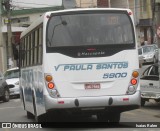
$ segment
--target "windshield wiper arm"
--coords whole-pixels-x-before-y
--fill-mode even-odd
[[[58,25],[62,25],[66,26],[67,24],[67,23],[64,19],[63,21],[60,15],[60,18],[62,22],[54,26],[51,38],[50,41],[48,38],[48,41],[50,45],[51,46],[53,38],[55,31],[56,27],[60,26]]]

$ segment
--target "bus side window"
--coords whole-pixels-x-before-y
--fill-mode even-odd
[[[31,46],[32,44],[31,49],[31,57],[32,61],[31,59],[31,65],[34,65],[34,57],[35,59],[34,55],[35,43],[35,31],[33,31],[32,34],[32,42]]]
[[[35,40],[34,53],[34,65],[38,64],[37,63],[37,47],[38,49],[37,45],[39,40],[38,39],[38,30],[36,30],[35,33]]]
[[[42,26],[39,30],[39,41],[38,45],[39,43],[38,48],[38,64],[41,64],[42,62],[42,48],[43,38],[42,40],[43,36],[42,38],[43,34],[43,31]]]

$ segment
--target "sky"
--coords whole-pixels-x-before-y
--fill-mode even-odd
[[[13,5],[15,9],[19,9],[32,8],[48,7],[53,6],[61,6],[62,4],[62,0],[12,0],[12,5]]]

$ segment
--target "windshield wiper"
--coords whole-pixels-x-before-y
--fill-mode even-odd
[[[60,26],[58,25],[62,25],[66,26],[67,24],[67,23],[64,19],[63,21],[60,15],[61,23],[58,24],[54,26],[52,34],[51,39],[47,39],[47,42],[48,40],[50,47],[52,44],[52,42],[55,31],[56,27]]]

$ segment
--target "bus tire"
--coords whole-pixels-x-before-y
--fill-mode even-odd
[[[31,113],[27,111],[27,118],[29,119],[33,119],[34,117],[35,116]]]
[[[120,119],[121,113],[110,113],[109,118],[109,122],[112,122],[116,124],[117,122],[117,125],[120,121]]]
[[[141,106],[144,106],[145,104],[145,99],[141,98]]]
[[[100,113],[96,115],[97,117],[97,121],[100,122],[108,122],[108,116],[104,113]]]
[[[35,121],[38,123],[47,122],[46,118],[46,114],[43,114],[39,116],[35,115]]]

